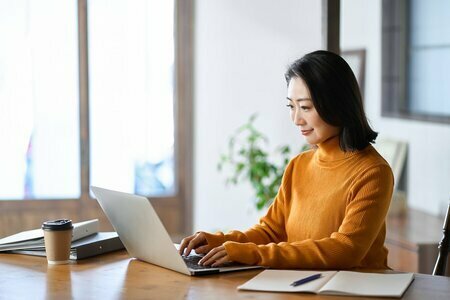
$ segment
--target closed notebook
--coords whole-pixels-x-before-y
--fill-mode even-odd
[[[42,249],[44,246],[44,234],[41,228],[37,229],[25,231],[9,236],[0,239],[0,252],[7,251],[18,250],[33,249],[41,247]],[[72,224],[74,225],[73,231],[72,242],[76,241],[96,233],[98,232],[99,223],[98,219],[95,219],[86,221]]]
[[[110,252],[118,250],[125,248],[124,247],[116,232],[99,232],[84,238],[77,241],[72,242],[70,257],[71,260],[77,260],[86,258]],[[38,256],[46,256],[45,249],[44,247],[39,247],[35,248],[22,250],[15,250],[9,252],[11,253],[22,254]]]
[[[299,292],[319,294],[354,296],[395,297],[401,297],[415,277],[413,273],[393,274],[368,273],[344,271],[305,271],[283,270],[265,270],[242,285],[237,288],[241,290],[267,291],[274,292]],[[322,274],[321,278],[296,286],[290,286],[293,282],[318,273]]]

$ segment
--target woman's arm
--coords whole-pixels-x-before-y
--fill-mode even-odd
[[[238,231],[237,230],[231,231],[225,234],[221,232],[213,234],[209,233],[205,233],[207,243],[215,247],[219,246],[228,241],[240,243],[245,243],[250,242],[258,245],[261,244],[267,244],[273,242],[277,243],[286,240],[285,223],[285,215],[284,208],[285,204],[284,197],[284,191],[283,187],[280,187],[279,191],[272,205],[270,206],[266,215],[260,219],[259,223],[248,230],[244,232]]]
[[[235,230],[225,234],[221,232],[215,233],[217,234],[206,233],[206,237],[208,245],[211,245],[216,248],[226,242],[247,243],[249,242],[258,245],[272,243],[279,243],[287,240],[285,225],[285,218],[287,214],[289,194],[289,186],[291,183],[292,172],[295,162],[299,156],[297,156],[287,166],[283,175],[282,182],[277,195],[268,210],[265,216],[260,219],[259,224],[256,225],[244,232]]]
[[[285,194],[284,189],[282,184],[274,201],[268,210],[267,214],[262,218],[260,220],[259,224],[244,232],[235,230],[225,234],[222,231],[214,234],[206,232],[200,231],[183,239],[180,245],[179,253],[187,255],[194,249],[199,255],[201,253],[206,254],[212,249],[220,246],[227,241],[231,241],[241,243],[251,242],[257,244],[267,244],[271,242],[278,242],[285,241],[286,239],[284,216],[285,214],[284,210],[285,202],[284,204]]]

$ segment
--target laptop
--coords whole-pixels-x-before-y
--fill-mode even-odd
[[[238,264],[232,264],[220,267],[200,266],[197,264],[201,256],[194,253],[188,256],[182,256],[178,253],[177,246],[172,242],[170,237],[151,204],[146,197],[115,191],[93,186],[91,186],[91,189],[104,212],[120,238],[130,256],[149,263],[188,275],[202,275],[225,272],[236,271],[260,268],[260,266],[253,266]]]

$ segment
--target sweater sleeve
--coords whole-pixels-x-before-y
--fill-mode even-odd
[[[254,264],[276,268],[302,268],[347,269],[357,266],[365,255],[376,238],[384,222],[389,206],[393,188],[393,176],[390,168],[386,164],[372,168],[361,174],[351,188],[343,221],[338,230],[328,237],[318,240],[309,239],[296,242],[274,242],[263,245],[258,245],[249,241],[244,241],[240,243],[233,241],[226,242],[224,246],[231,260],[247,264]],[[262,239],[260,241],[268,241]]]
[[[286,203],[286,188],[285,188],[290,177],[290,172],[292,172],[292,160],[285,170],[280,188],[273,202],[270,206],[265,216],[260,219],[258,224],[244,232],[234,230],[225,234],[221,232],[215,234],[205,233],[208,244],[213,248],[221,245],[226,242],[245,243],[251,243],[257,245],[263,245],[271,243],[277,243],[288,240],[287,239],[285,227]]]

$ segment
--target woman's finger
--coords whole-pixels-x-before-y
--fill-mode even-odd
[[[195,252],[198,254],[207,254],[209,252],[210,248],[210,246],[208,245],[202,245],[204,246],[200,246],[196,248],[195,247]]]
[[[218,251],[220,247],[217,247],[212,249],[197,263],[200,265],[204,265],[204,262],[208,260],[214,255],[215,255],[217,251]]]
[[[211,265],[211,266],[216,262],[226,256],[227,256],[227,254],[225,250],[223,250],[216,253],[216,254],[212,256],[209,260],[205,261],[204,265]]]
[[[196,236],[194,235],[190,235],[192,236],[185,237],[181,242],[179,248],[179,254],[182,255],[183,255],[183,253],[185,249],[190,241],[192,239]]]
[[[207,266],[212,264],[219,259],[226,255],[227,255],[227,253],[223,246],[219,247],[217,247],[212,250],[203,258],[199,261],[199,264]]]
[[[212,267],[218,267],[227,263],[231,262],[228,255],[226,253],[226,255],[219,259],[214,262],[211,266]]]
[[[188,244],[185,252],[184,255],[187,256],[191,253],[192,249],[194,249],[200,246],[202,246],[206,243],[206,239],[202,233],[197,233],[194,238],[190,240]]]

